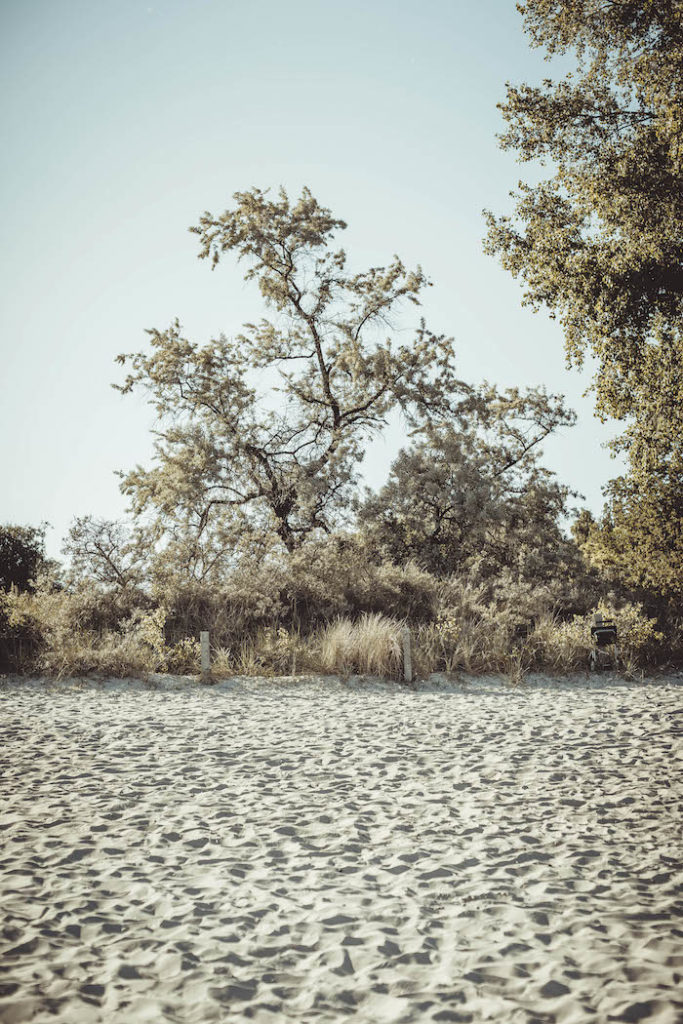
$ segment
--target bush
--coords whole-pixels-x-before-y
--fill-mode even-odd
[[[439,584],[427,573],[411,565],[401,567],[373,562],[367,550],[354,538],[336,538],[320,542],[311,542],[293,554],[269,558],[261,563],[245,562],[231,573],[220,587],[189,583],[161,591],[155,596],[168,610],[166,629],[167,640],[172,641],[185,636],[196,636],[203,629],[210,630],[213,643],[237,659],[246,639],[253,643],[257,634],[269,629],[308,634],[340,617],[374,614],[425,622],[434,616],[437,604]],[[265,642],[263,633],[259,642],[262,648]]]
[[[19,592],[15,587],[7,592],[0,591],[0,671],[21,671],[24,666],[32,664],[45,642],[44,630],[40,618],[36,613],[35,600],[29,592]]]
[[[591,627],[596,611],[616,622],[621,666],[628,669],[654,664],[662,660],[661,633],[656,630],[656,620],[647,616],[641,605],[629,604],[614,608],[603,603],[587,615],[576,615],[565,621],[547,611],[540,614],[526,640],[515,640],[514,631],[520,620],[520,606],[513,605],[501,610],[478,602],[476,594],[470,593],[468,601],[462,600],[459,608],[448,607],[442,610],[436,622],[424,626],[417,632],[415,662],[419,675],[426,675],[435,671],[500,672],[517,676],[531,670],[560,674],[587,670],[592,646]],[[522,605],[521,612],[529,610]]]
[[[150,611],[154,607],[151,598],[138,588],[113,588],[86,581],[82,581],[66,595],[63,607],[67,623],[73,630],[100,633],[108,631],[116,631],[138,611]]]
[[[215,676],[220,677],[235,675],[293,675],[304,672],[319,672],[321,668],[317,644],[312,636],[305,638],[296,631],[290,631],[281,626],[276,628],[271,626],[260,629],[231,648],[218,648],[212,662],[212,671]]]

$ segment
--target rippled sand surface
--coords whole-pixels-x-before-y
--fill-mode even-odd
[[[324,680],[293,684],[248,682],[143,692],[132,688],[6,683],[0,687],[0,1020],[7,1022],[313,1021],[412,1022],[451,1021],[550,1022],[655,1021],[665,1024],[683,1020],[683,917],[681,847],[682,688],[673,681],[642,686],[541,684],[520,690],[474,684],[454,692],[408,692],[397,687],[351,686]]]

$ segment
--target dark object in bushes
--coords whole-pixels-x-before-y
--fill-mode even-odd
[[[530,635],[535,629],[535,619],[532,617],[526,622],[518,624],[513,628],[512,639],[513,645],[517,645],[524,644],[528,639]]]
[[[615,669],[618,663],[617,634],[616,624],[611,620],[603,620],[602,615],[596,613],[594,624],[591,628],[591,637],[595,646],[590,655],[590,669],[594,671],[609,666],[613,659]],[[611,655],[609,649],[613,649]]]
[[[609,619],[604,621],[596,621],[596,624],[591,627],[591,636],[595,645],[599,648],[607,647],[616,643],[617,639],[617,629],[615,624]]]

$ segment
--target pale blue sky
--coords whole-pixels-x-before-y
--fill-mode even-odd
[[[258,294],[228,259],[212,274],[187,229],[205,209],[220,213],[239,189],[285,185],[293,196],[305,185],[349,225],[342,241],[358,268],[400,254],[408,264],[420,263],[434,282],[423,310],[432,329],[456,336],[462,377],[508,385],[540,384],[565,393],[580,422],[546,444],[546,462],[598,512],[602,485],[619,467],[599,445],[610,435],[592,416],[593,400],[581,397],[590,376],[565,369],[561,330],[545,316],[520,307],[521,289],[482,249],[482,208],[507,209],[509,191],[527,170],[497,148],[495,136],[502,123],[495,104],[504,97],[504,80],[536,80],[549,72],[539,53],[529,50],[513,0],[423,0],[419,3],[300,0],[240,4],[227,0],[3,0],[0,4],[1,156],[3,248],[0,299],[2,382],[0,413],[0,522],[51,523],[47,547],[55,555],[74,515],[121,516],[126,508],[113,471],[149,461],[151,413],[141,397],[122,397],[109,386],[123,376],[114,356],[146,345],[145,327],[164,327],[178,315],[188,336],[203,341],[223,330],[228,336],[262,312]],[[381,483],[402,438],[396,428],[368,454],[367,482]]]

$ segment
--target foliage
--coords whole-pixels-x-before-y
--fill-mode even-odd
[[[199,671],[199,641],[188,636],[175,643],[168,643],[165,636],[166,610],[163,606],[149,609],[145,596],[137,592],[143,606],[135,607],[131,600],[126,607],[116,592],[107,594],[93,588],[81,587],[76,593],[43,589],[31,594],[14,591],[0,596],[0,645],[13,646],[20,641],[30,653],[21,669],[57,676],[97,675],[114,677],[143,675],[152,672],[193,673]],[[100,614],[91,614],[99,606]]]
[[[661,663],[663,659],[661,644],[663,638],[655,620],[648,616],[640,605],[629,604],[613,606],[603,602],[587,614],[561,619],[547,612],[541,615],[526,640],[515,640],[513,630],[519,619],[518,609],[513,605],[496,614],[489,605],[482,605],[460,616],[452,609],[444,611],[437,622],[423,627],[417,634],[415,661],[421,676],[435,671],[480,673],[485,672],[503,673],[518,682],[527,671],[539,671],[560,674],[587,670],[592,643],[590,630],[596,610],[616,622],[621,666],[643,666]]]
[[[124,589],[133,586],[139,586],[143,580],[144,557],[141,544],[122,523],[88,516],[75,518],[61,551],[70,559],[71,576],[75,579],[93,581],[106,587],[113,586]]]
[[[339,616],[379,613],[396,618],[410,617],[414,622],[433,616],[438,596],[437,583],[431,575],[409,561],[399,566],[389,563],[378,557],[376,547],[357,535],[344,534],[307,544],[283,565],[287,578],[286,601],[296,612],[298,622],[313,623]]]
[[[9,624],[15,631],[15,636],[32,642],[33,656],[27,667],[36,672],[57,676],[95,674],[116,676],[123,675],[137,675],[159,668],[159,647],[149,642],[153,625],[142,610],[137,610],[116,629],[94,630],[83,627],[79,621],[72,594],[44,589],[32,594],[15,592],[7,596]]]
[[[45,535],[47,524],[43,523],[38,527],[23,526],[7,524],[0,527],[0,589],[5,590],[15,587],[21,591],[32,590],[40,574],[50,565],[45,556]]]
[[[683,294],[683,153],[680,140],[683,129],[683,9],[677,0],[638,3],[603,3],[598,0],[530,0],[520,5],[533,45],[545,47],[549,56],[574,52],[579,72],[556,83],[547,78],[541,86],[508,86],[507,102],[501,106],[509,127],[501,139],[502,147],[516,149],[521,159],[550,158],[555,174],[537,186],[522,185],[516,218],[490,218],[489,248],[500,253],[506,267],[525,279],[528,302],[547,305],[562,317],[570,356],[578,359],[589,345],[600,361],[598,391],[601,407],[612,416],[633,411],[633,385],[641,384],[645,362],[652,361],[653,367],[680,335]],[[657,335],[665,324],[671,333]]]
[[[603,3],[599,0],[528,0],[520,6],[533,45],[544,47],[549,57],[573,53],[578,71],[557,82],[546,78],[540,86],[509,86],[503,112],[509,127],[501,139],[502,147],[516,150],[522,160],[550,161],[554,174],[537,185],[520,184],[514,217],[488,216],[488,250],[499,254],[504,266],[526,283],[525,301],[536,307],[546,305],[564,326],[569,362],[580,363],[587,349],[597,358],[596,390],[598,414],[629,420],[614,446],[628,455],[628,474],[611,486],[603,531],[594,532],[592,548],[596,564],[610,564],[623,578],[679,595],[683,586],[683,523],[680,500],[683,484],[683,117],[683,7],[679,0],[649,0],[643,3]]]
[[[622,581],[631,587],[663,595],[673,604],[678,604],[683,593],[683,479],[677,488],[652,481],[648,488],[640,488],[631,477],[619,477],[606,488],[608,503],[600,520],[587,522],[582,540],[582,550],[586,558],[599,572],[604,579]]]
[[[31,611],[31,603],[35,597],[29,590],[23,591],[13,588],[8,591],[0,590],[0,672],[17,669],[23,670],[32,664],[34,655],[42,646],[44,641],[43,630]]]
[[[192,582],[161,591],[160,596],[168,610],[166,633],[169,640],[183,635],[197,635],[201,629],[209,629],[217,647],[223,648],[236,659],[245,642],[252,644],[256,635],[269,628],[310,631],[334,618],[367,612],[399,617],[409,616],[415,621],[432,617],[438,597],[438,582],[427,573],[410,564],[403,567],[378,562],[360,538],[350,534],[309,541],[291,555],[281,552],[264,561],[244,561],[225,578],[220,586],[208,586]]]
[[[295,630],[289,630],[282,626],[276,627],[270,626],[259,629],[254,633],[243,637],[239,643],[229,648],[221,647],[212,656],[212,673],[215,678],[239,675],[258,675],[262,676],[283,675],[295,675],[299,672],[319,671],[319,660],[316,655],[316,646]]]
[[[522,394],[513,388],[500,395],[490,388],[467,426],[433,425],[424,438],[398,455],[388,481],[377,495],[369,495],[359,511],[359,520],[372,543],[397,565],[411,560],[438,577],[467,576],[471,580],[490,580],[507,571],[515,578],[537,584],[578,572],[579,556],[574,546],[564,538],[560,526],[571,492],[538,464],[539,445],[556,428],[573,424],[574,419],[559,396],[550,396],[538,388]]]
[[[226,552],[236,556],[274,536],[285,550],[294,551],[309,537],[327,533],[344,519],[367,443],[382,427],[391,409],[400,408],[414,428],[434,418],[451,418],[470,391],[455,375],[452,341],[429,331],[423,322],[409,342],[397,344],[391,340],[392,320],[404,301],[415,304],[428,282],[420,268],[409,272],[396,256],[388,266],[350,273],[344,249],[331,250],[333,234],[347,226],[305,190],[294,204],[282,189],[275,200],[258,189],[235,194],[236,206],[216,218],[207,212],[193,230],[200,238],[200,255],[215,264],[229,251],[249,264],[244,278],[257,281],[271,318],[244,325],[244,332],[232,341],[222,335],[203,346],[185,339],[177,321],[166,331],[150,330],[151,352],[118,357],[132,369],[120,389],[125,394],[138,387],[148,394],[160,420],[152,469],[135,468],[121,483],[136,514],[153,513],[157,540],[171,544],[176,563],[181,551],[189,572],[198,580],[216,577],[214,558],[224,572]]]
[[[107,631],[117,631],[138,612],[152,611],[153,603],[149,595],[139,588],[128,587],[124,588],[108,587],[88,579],[82,579],[68,589],[64,605],[65,623],[66,627],[75,631],[79,630],[101,634]]]

